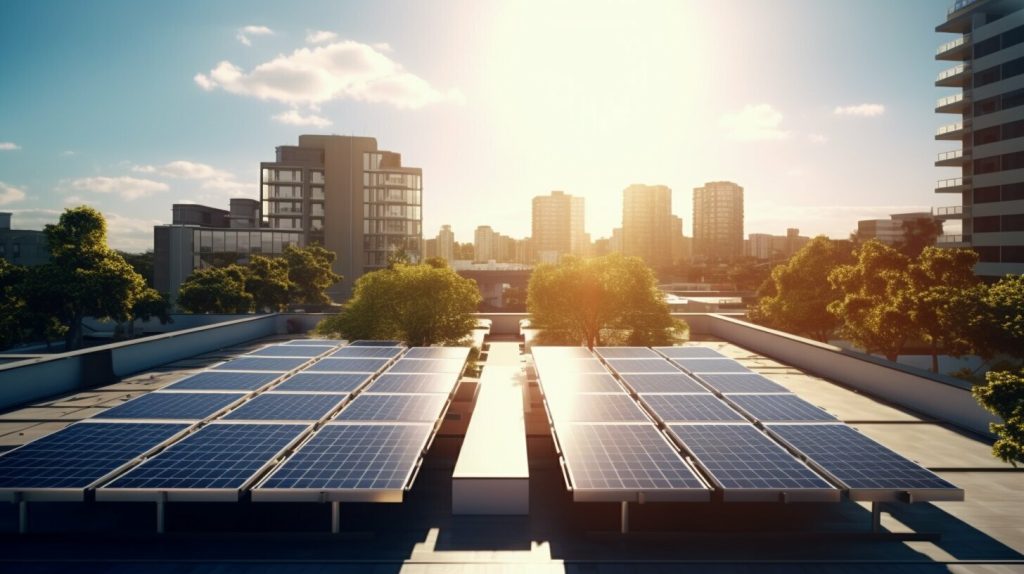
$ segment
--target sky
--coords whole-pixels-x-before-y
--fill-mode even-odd
[[[953,148],[932,138],[937,126],[956,120],[934,114],[934,100],[954,92],[934,86],[935,75],[952,63],[934,61],[935,48],[952,37],[934,32],[949,7],[945,0],[846,0],[486,1],[466,0],[347,2],[177,0],[173,2],[41,0],[0,4],[0,210],[14,212],[14,228],[39,229],[72,205],[91,204],[107,215],[111,245],[133,252],[152,248],[152,225],[170,223],[172,203],[196,202],[226,209],[230,197],[258,198],[259,161],[273,161],[275,146],[296,144],[299,133],[326,133],[369,136],[424,172],[424,237],[433,237],[442,224],[452,224],[458,241],[470,241],[478,224],[515,237],[529,236],[531,198],[557,189],[586,198],[586,229],[596,240],[621,224],[622,189],[633,183],[668,185],[673,191],[673,209],[691,234],[692,189],[708,181],[730,180],[745,187],[745,233],[782,233],[795,226],[805,235],[848,236],[858,221],[952,202],[933,193],[935,181],[959,174],[933,165],[936,153]]]

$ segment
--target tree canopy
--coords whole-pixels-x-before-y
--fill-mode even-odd
[[[287,260],[280,258],[270,258],[256,255],[251,258],[245,270],[245,291],[251,295],[255,309],[275,312],[283,310],[287,307],[291,295],[294,291],[294,285],[289,278],[289,266]]]
[[[226,267],[214,267],[196,270],[183,282],[179,290],[177,304],[185,310],[192,313],[249,313],[253,304],[253,296],[245,290],[247,274],[245,267],[237,265],[230,265]]]
[[[991,423],[991,431],[999,437],[993,446],[993,455],[1016,466],[1018,462],[1024,461],[1024,371],[1013,372],[1007,371],[990,371],[986,376],[986,384],[973,387],[973,394],[982,406],[1002,419],[1002,423]]]
[[[313,245],[302,248],[293,245],[285,249],[284,258],[288,266],[288,278],[292,285],[291,290],[291,302],[300,305],[326,305],[332,302],[325,292],[329,288],[342,280],[342,276],[332,272],[332,265],[336,258],[336,254],[318,245]]]
[[[544,264],[534,268],[528,288],[527,305],[532,326],[541,330],[540,340],[544,342],[594,346],[616,342],[638,345],[670,344],[685,327],[672,319],[653,272],[640,258],[624,256],[618,253],[590,259],[566,257],[557,265]]]
[[[928,345],[932,359],[932,372],[938,372],[938,354],[959,356],[972,352],[975,348],[977,330],[975,326],[981,317],[981,298],[983,291],[975,287],[980,283],[972,271],[978,257],[974,251],[965,249],[942,249],[934,247],[925,247],[910,268],[913,293],[913,306],[910,319],[919,330],[919,336]]]
[[[356,281],[353,296],[344,306],[340,314],[323,321],[317,326],[317,332],[326,335],[339,335],[351,339],[398,339],[414,346],[426,346],[436,344],[456,344],[466,339],[477,323],[473,315],[481,298],[476,282],[459,276],[453,269],[425,264],[411,265],[398,263],[391,268],[365,274]]]

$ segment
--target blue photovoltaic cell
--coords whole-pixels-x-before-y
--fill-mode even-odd
[[[307,363],[310,360],[306,358],[281,358],[259,357],[241,357],[213,367],[214,370],[262,371],[277,372],[282,373],[294,370]]]
[[[549,400],[553,421],[557,424],[567,422],[632,422],[649,421],[649,419],[635,402],[627,394],[579,394],[575,395],[549,395],[556,400]]]
[[[438,359],[457,359],[465,361],[469,357],[470,348],[466,347],[415,347],[409,349],[403,358],[414,358],[419,359],[423,358]]]
[[[388,340],[357,340],[349,345],[358,347],[362,346],[371,347],[402,347],[402,341]]]
[[[836,421],[836,418],[821,409],[793,394],[732,394],[727,398],[756,420],[764,422],[802,422]]]
[[[259,372],[227,372],[203,371],[165,387],[166,390],[203,390],[226,391],[254,391],[259,389],[280,377],[281,373]]]
[[[97,414],[94,418],[109,419],[146,419],[169,420],[203,420],[243,398],[244,394],[234,393],[201,393],[169,392],[150,392]]]
[[[261,489],[368,490],[404,490],[420,457],[432,430],[432,424],[381,425],[367,424],[356,425],[329,423],[319,430],[260,485]]]
[[[103,488],[112,489],[150,489],[161,490],[184,489],[237,489],[241,487],[309,427],[303,424],[229,424],[216,423],[207,426],[172,445],[162,452],[118,478]]]
[[[829,489],[833,487],[776,443],[750,424],[727,424],[723,425],[682,424],[669,426],[670,431],[716,480],[726,489]]]
[[[675,347],[656,347],[653,349],[662,355],[671,359],[698,358],[725,358],[725,356],[719,352],[708,347],[696,346],[677,346]]]
[[[285,345],[275,345],[262,348],[246,354],[246,356],[255,357],[297,357],[310,358],[315,357],[329,350],[323,347],[309,346]]]
[[[766,427],[796,450],[851,489],[885,489],[902,490],[925,489],[955,489],[956,487],[933,473],[870,439],[846,424],[771,424]]]
[[[704,374],[699,376],[700,379],[721,393],[789,393],[789,390],[765,377],[754,373],[736,373],[734,374]]]
[[[733,359],[722,358],[720,359],[674,359],[673,362],[693,374],[714,373],[750,373],[751,371]]]
[[[584,490],[617,490],[638,491],[692,489],[707,489],[677,452],[654,426],[649,424],[571,424],[559,429],[558,438],[574,488]]]
[[[650,395],[640,395],[641,400],[664,422],[699,422],[722,421],[745,421],[742,415],[713,395],[709,394],[654,394]]]
[[[384,358],[388,359],[393,358],[401,354],[403,349],[399,347],[353,347],[343,347],[327,356],[331,358]]]
[[[346,399],[348,395],[332,394],[306,394],[284,393],[274,391],[261,394],[248,401],[222,418],[228,420],[266,420],[317,421],[325,416]]]
[[[361,373],[375,373],[386,365],[389,360],[385,359],[364,358],[360,359],[352,358],[326,358],[319,361],[308,368],[303,372],[338,372]]]
[[[674,373],[665,373],[647,374],[637,373],[621,375],[626,384],[637,393],[710,393],[709,390],[684,373],[678,372]]]
[[[465,365],[465,361],[460,359],[407,359],[403,358],[398,360],[388,371],[390,373],[461,373]]]
[[[98,423],[80,422],[3,454],[0,458],[0,488],[13,489],[40,489],[57,488],[82,489],[166,441],[190,425],[175,423]]]
[[[606,359],[622,358],[627,359],[652,358],[660,358],[660,356],[649,348],[641,347],[597,347],[595,350],[597,354]]]
[[[680,370],[668,360],[661,358],[653,359],[610,359],[606,361],[612,369],[621,374],[630,373],[656,373],[677,372]]]
[[[332,393],[351,393],[355,391],[370,379],[371,375],[366,373],[319,373],[299,372],[274,387],[273,391],[306,391]]]
[[[366,392],[375,393],[437,393],[450,394],[458,381],[458,375],[449,373],[445,374],[395,374],[385,373],[375,380],[371,385],[367,387]]]
[[[383,422],[387,421],[408,422],[437,422],[449,398],[442,394],[433,393],[431,394],[380,394],[376,395],[366,394],[361,394],[343,409],[335,419],[339,421],[366,421]]]
[[[541,380],[545,393],[567,392],[572,393],[622,393],[623,389],[613,376],[607,373],[582,373],[556,372],[550,375],[545,375]]]
[[[329,339],[298,339],[282,343],[283,345],[308,346],[335,347],[341,344],[344,341]]]

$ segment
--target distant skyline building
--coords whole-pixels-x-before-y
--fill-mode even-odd
[[[799,235],[799,228],[788,228],[786,235],[775,235],[759,233],[752,233],[748,235],[748,239],[745,243],[745,256],[765,261],[780,261],[790,257],[810,241],[809,237]]]
[[[672,219],[671,189],[662,185],[651,186],[634,183],[623,191],[623,201],[622,250],[625,255],[641,257],[649,266],[656,268],[672,265]]]
[[[909,212],[911,213],[892,214],[889,219],[858,220],[856,235],[858,241],[863,242],[876,239],[888,245],[897,245],[903,242],[905,235],[905,225],[909,222],[921,219],[932,221],[936,220],[930,212]]]
[[[376,138],[327,135],[300,135],[298,146],[280,146],[276,148],[276,161],[260,163],[261,210],[263,222],[274,230],[300,230],[307,244],[319,243],[337,255],[333,270],[344,277],[342,282],[327,291],[335,300],[342,300],[349,296],[354,283],[362,274],[386,267],[389,254],[397,250],[404,250],[414,262],[422,259],[422,169],[402,166],[401,154],[378,149]]]
[[[532,227],[531,243],[538,263],[557,263],[561,256],[568,254],[584,255],[589,246],[589,239],[585,230],[585,202],[583,197],[576,197],[561,191],[553,191],[550,195],[534,197],[532,201]]]
[[[742,187],[730,181],[707,182],[703,187],[693,189],[693,257],[711,261],[731,261],[743,255],[744,221],[744,191]]]
[[[960,115],[957,122],[941,126],[934,139],[957,142],[960,147],[938,154],[935,166],[959,168],[961,177],[939,179],[935,192],[959,194],[959,204],[936,209],[936,215],[944,219],[962,220],[962,234],[940,236],[939,246],[973,248],[980,256],[975,270],[978,275],[993,277],[1024,273],[1024,106],[1024,3],[1019,0],[958,0],[948,12],[946,21],[936,27],[936,32],[957,34],[955,38],[938,47],[936,60],[954,62],[953,66],[939,73],[935,86],[957,88],[957,92],[938,100],[935,112]]]
[[[496,234],[490,226],[483,225],[477,227],[474,233],[474,260],[478,262],[485,262],[497,259],[496,254]]]
[[[14,265],[31,266],[44,264],[49,261],[49,246],[44,232],[40,230],[24,230],[12,229],[12,212],[0,212],[0,258],[5,260]]]
[[[436,237],[436,256],[444,259],[450,264],[456,259],[455,254],[455,237],[450,225],[442,225],[441,229]]]
[[[690,259],[690,238],[685,237],[683,230],[683,219],[676,215],[672,215],[671,244],[672,260],[673,266],[679,263]]]

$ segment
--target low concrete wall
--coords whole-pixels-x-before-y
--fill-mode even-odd
[[[486,319],[491,321],[490,330],[490,335],[505,335],[520,336],[520,321],[529,317],[529,313],[476,313],[475,316],[479,319]]]
[[[864,392],[884,400],[982,435],[989,435],[989,423],[1000,421],[979,405],[971,395],[971,385],[965,381],[907,366],[763,327],[731,317],[720,315],[706,315],[706,324],[704,318],[696,322],[713,336],[808,372]]]

